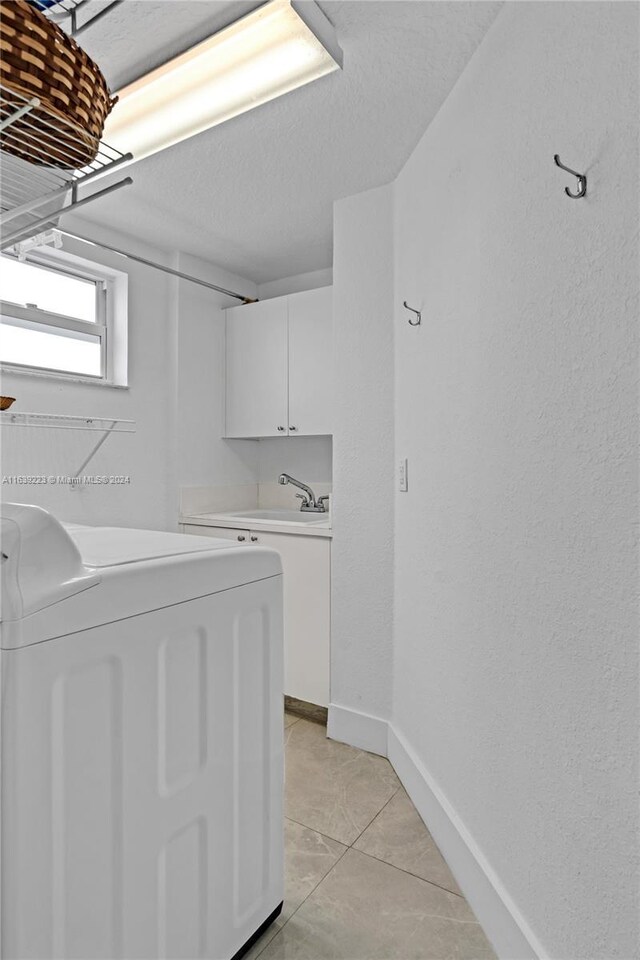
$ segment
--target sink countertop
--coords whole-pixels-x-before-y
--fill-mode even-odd
[[[240,511],[238,512],[197,514],[193,515],[181,514],[179,523],[184,524],[236,529],[257,530],[268,532],[288,534],[298,536],[310,536],[326,538],[332,538],[332,532],[330,516],[316,515],[321,519],[305,519],[295,519],[297,511],[290,511],[294,519],[290,520],[265,518],[250,516],[250,511]],[[257,513],[264,513],[264,510],[257,510]],[[284,512],[277,510],[278,515]]]

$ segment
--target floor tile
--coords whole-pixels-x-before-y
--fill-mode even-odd
[[[346,845],[351,845],[398,789],[400,784],[389,762],[383,758],[328,739],[322,727],[303,719],[285,730],[286,751],[285,768],[285,811],[287,817]]]
[[[284,724],[286,728],[295,723],[298,722],[299,718],[291,714],[285,712],[284,717]]]
[[[282,913],[283,920],[287,920],[313,890],[346,851],[348,847],[336,841],[293,821],[285,820],[285,903]]]
[[[268,945],[280,931],[283,926],[283,922],[278,917],[269,927],[250,949],[244,954],[242,960],[257,960],[258,957],[263,955],[265,949]]]
[[[280,916],[263,935],[246,956],[246,960],[252,960],[257,957],[288,919],[316,887],[345,852],[347,847],[308,828],[289,820],[285,820],[285,902]]]
[[[351,848],[341,859],[260,954],[261,960],[488,960],[495,955],[464,899]]]
[[[462,895],[451,872],[434,841],[405,791],[401,788],[354,844],[355,848],[457,894]]]

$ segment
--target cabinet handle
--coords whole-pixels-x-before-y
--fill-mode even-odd
[[[278,426],[277,429],[279,432],[283,432],[285,431],[285,427],[283,426]]]
[[[238,535],[237,540],[241,542],[245,541],[246,537],[243,535]]]
[[[256,536],[251,536],[250,540],[252,541],[250,542],[256,542],[258,541],[258,537]]]
[[[297,431],[297,427],[295,426],[290,426],[289,429],[292,433],[293,432]]]

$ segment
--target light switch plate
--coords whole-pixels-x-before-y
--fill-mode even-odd
[[[408,460],[405,458],[399,461],[399,488],[400,492],[408,492]]]

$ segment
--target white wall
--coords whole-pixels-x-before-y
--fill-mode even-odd
[[[230,485],[256,482],[258,478],[259,446],[257,441],[224,440],[225,346],[225,318],[222,308],[239,302],[186,280],[178,280],[178,398],[177,409],[179,414],[176,426],[180,486]],[[248,290],[250,296],[255,290],[253,284],[194,257],[181,253],[177,257],[177,269],[220,286],[243,293]]]
[[[332,437],[288,437],[286,438],[268,438],[258,441],[259,454],[258,477],[260,483],[276,482],[280,473],[285,472],[308,483],[332,483]]]
[[[393,582],[393,197],[391,187],[382,187],[336,203],[334,213],[334,277],[335,424],[333,448],[334,478],[332,564],[332,646],[331,697],[333,717],[338,716],[335,707],[384,718],[390,716],[391,698]],[[344,736],[331,721],[330,732],[339,739]]]
[[[395,573],[394,728],[406,741],[506,893],[532,946],[548,958],[628,958],[638,954],[637,775],[637,554],[630,522],[637,514],[638,124],[638,7],[635,3],[508,3],[396,182],[396,455],[409,457],[410,493],[396,495]],[[555,151],[568,166],[588,172],[588,198],[571,201],[563,190],[576,182],[552,164]],[[363,609],[378,597],[377,581],[365,595],[360,571],[345,571]],[[423,308],[422,327],[409,328],[401,301]],[[376,350],[388,356],[388,333],[376,330]],[[360,342],[351,343],[351,363],[360,357]],[[353,429],[371,431],[354,417]]]
[[[258,288],[258,299],[268,299],[298,292],[320,288],[332,285],[332,268],[327,268],[260,284]]]
[[[220,308],[236,301],[95,247],[65,239],[63,249],[129,273],[129,388],[125,390],[25,375],[5,374],[2,384],[3,393],[17,397],[16,410],[135,419],[136,434],[110,436],[85,473],[130,475],[132,484],[123,486],[62,487],[1,485],[2,498],[41,504],[64,519],[81,522],[175,529],[178,520],[178,486],[257,481],[258,442],[229,442],[220,440],[223,414],[222,357],[224,323]],[[96,433],[36,429],[6,426],[2,432],[2,475],[73,474],[98,438]],[[205,263],[166,252],[77,219],[67,218],[64,225],[80,234],[92,237],[250,295],[255,295],[256,286]]]

